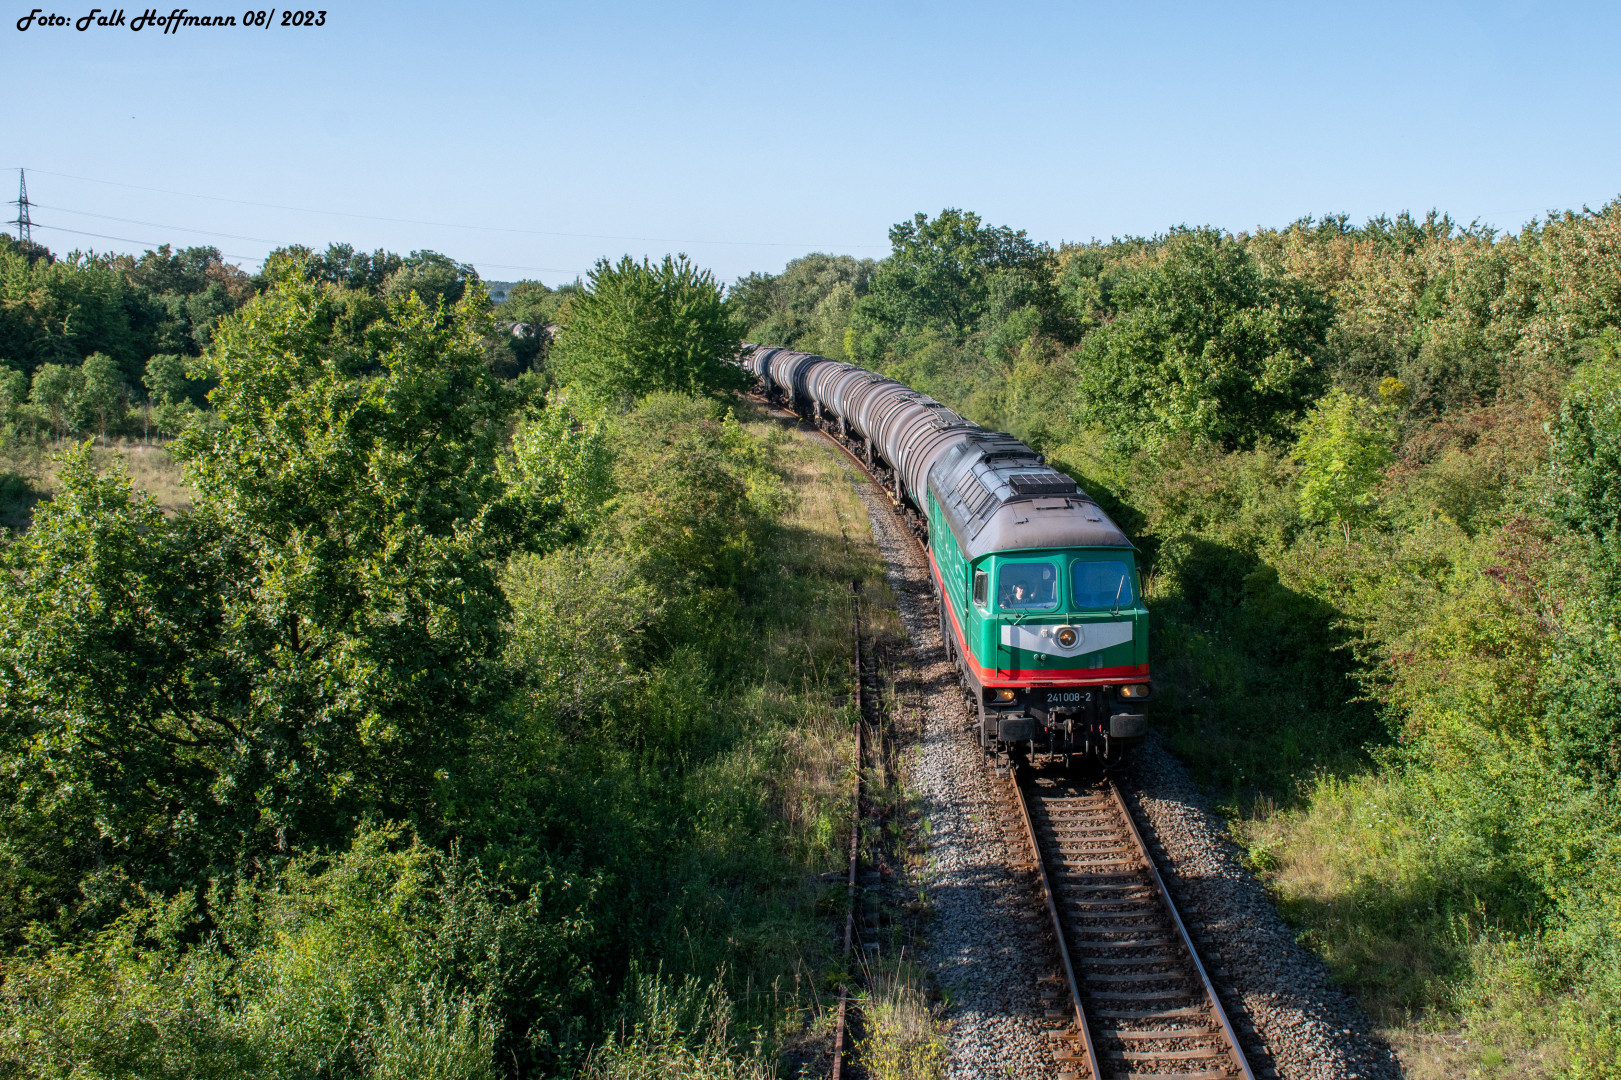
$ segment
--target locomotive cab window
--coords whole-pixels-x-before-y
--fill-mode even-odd
[[[1058,567],[1049,561],[1004,563],[998,570],[998,603],[1003,610],[1016,611],[1052,610],[1058,604]]]
[[[1124,561],[1111,560],[1095,562],[1074,562],[1071,569],[1074,608],[1110,610],[1135,607],[1135,598],[1132,568]]]
[[[973,577],[973,588],[972,597],[975,604],[982,607],[988,604],[988,588],[989,576],[987,572],[982,570],[975,570]]]

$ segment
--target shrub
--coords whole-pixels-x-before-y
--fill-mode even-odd
[[[1553,424],[1550,456],[1556,512],[1573,527],[1596,537],[1621,537],[1621,339],[1613,334],[1606,339],[1604,356],[1583,366],[1566,387],[1558,418]]]
[[[724,302],[721,290],[709,271],[701,271],[684,257],[666,257],[661,264],[637,263],[625,255],[616,265],[601,259],[589,276],[585,290],[571,297],[562,316],[564,325],[551,352],[559,378],[604,399],[635,398],[659,391],[719,395],[741,390],[750,384],[750,376],[733,361],[741,345],[741,328]]]
[[[474,863],[415,844],[399,829],[362,829],[349,850],[332,857],[304,854],[261,882],[214,883],[201,906],[191,891],[163,900],[146,897],[86,944],[56,943],[38,936],[32,949],[4,962],[0,999],[0,1065],[36,1078],[228,1076],[252,1075],[489,1080],[500,1073],[494,1062],[500,1039],[524,1053],[558,1033],[583,984],[577,951],[591,929],[580,916],[590,888],[539,882],[524,896],[492,883]],[[503,1031],[503,1018],[521,1026],[515,1033]]]

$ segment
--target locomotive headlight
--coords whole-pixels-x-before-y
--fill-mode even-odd
[[[998,689],[995,694],[995,699],[1000,702],[1011,702],[1015,700],[1016,692],[1014,689]]]
[[[1079,640],[1079,633],[1075,627],[1066,626],[1057,630],[1056,641],[1062,648],[1073,648]]]
[[[1132,684],[1120,686],[1119,691],[1120,698],[1131,699],[1141,699],[1149,697],[1150,687],[1146,684]]]

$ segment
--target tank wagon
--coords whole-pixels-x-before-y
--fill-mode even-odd
[[[1012,435],[986,430],[925,395],[865,369],[816,355],[766,346],[746,346],[741,361],[760,379],[765,393],[846,440],[885,482],[926,540],[945,647],[978,704],[979,738],[987,749],[1088,757],[1110,764],[1146,735],[1146,719],[1137,706],[1149,696],[1148,615],[1143,605],[1133,544],[1078,484]]]

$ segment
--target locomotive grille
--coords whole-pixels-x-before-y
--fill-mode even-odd
[[[1028,496],[1076,494],[1079,488],[1074,480],[1053,471],[1052,473],[1031,473],[1015,474],[1010,477],[1008,482],[1017,494]]]
[[[969,518],[979,518],[996,503],[996,496],[970,471],[964,475],[958,486],[957,493]]]

